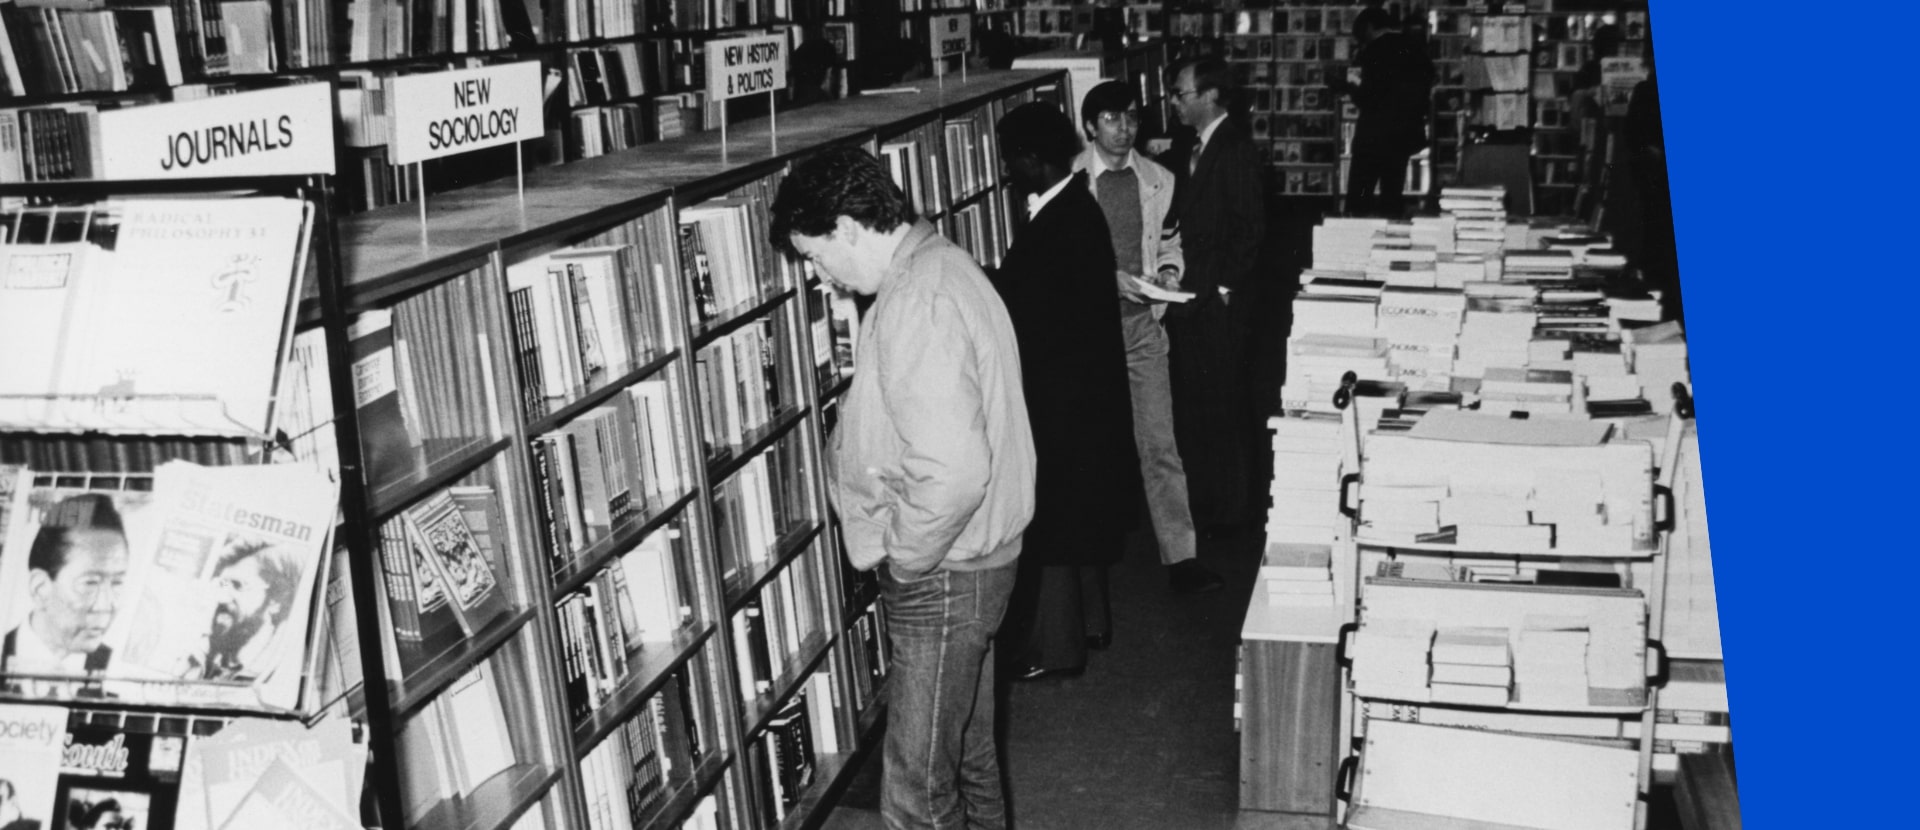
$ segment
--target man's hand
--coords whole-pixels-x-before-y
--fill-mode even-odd
[[[1119,294],[1122,299],[1141,304],[1149,304],[1156,302],[1141,292],[1135,281],[1136,277],[1122,270],[1115,270],[1116,282]]]

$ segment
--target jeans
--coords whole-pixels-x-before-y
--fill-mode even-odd
[[[889,565],[882,564],[880,584],[891,650],[880,813],[888,830],[911,828],[997,830],[1007,827],[1005,802],[995,745],[994,678],[991,645],[1015,581],[1015,564],[984,571],[936,571],[905,583],[894,578]]]
[[[1175,439],[1171,389],[1168,372],[1168,339],[1160,323],[1143,307],[1130,308],[1123,301],[1122,326],[1127,359],[1136,445],[1149,512],[1162,564],[1169,565],[1195,558],[1197,551],[1185,469]]]

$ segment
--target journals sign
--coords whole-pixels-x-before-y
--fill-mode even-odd
[[[334,115],[333,98],[328,84],[312,83],[182,102],[103,111],[98,114],[99,179],[139,180],[280,175],[332,174],[335,170],[333,144]]]

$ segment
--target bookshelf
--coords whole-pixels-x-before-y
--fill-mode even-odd
[[[789,163],[824,145],[911,142],[930,217],[996,261],[1010,237],[1009,195],[999,180],[991,124],[1009,107],[1039,95],[1060,101],[1065,77],[1053,72],[974,72],[913,94],[849,99],[780,115],[778,152],[765,120],[736,124],[724,148],[714,134],[691,135],[528,172],[524,192],[502,180],[433,195],[422,218],[417,205],[392,205],[344,217],[329,211],[331,179],[309,175],[283,185],[310,205],[310,291],[296,306],[286,397],[316,422],[281,443],[230,437],[148,441],[14,431],[0,437],[0,459],[76,474],[115,462],[135,473],[173,456],[229,464],[292,453],[340,475],[336,568],[309,652],[334,659],[336,698],[289,713],[188,705],[75,705],[74,723],[164,719],[165,736],[211,736],[234,715],[353,724],[368,746],[371,824],[415,828],[690,826],[757,828],[816,826],[877,734],[886,668],[885,630],[870,575],[849,573],[821,486],[823,442],[849,375],[854,305],[822,292],[819,280],[775,254],[765,235],[767,205]],[[429,588],[415,569],[455,513],[475,532],[485,567]],[[103,195],[175,192],[179,183],[0,184],[0,196],[44,203]],[[219,192],[282,187],[265,179],[211,180]],[[10,211],[9,241],[25,213]]]

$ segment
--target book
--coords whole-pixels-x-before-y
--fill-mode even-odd
[[[56,809],[56,793],[67,732],[68,712],[63,706],[0,704],[0,778],[11,787],[4,804],[11,811],[17,811],[17,816],[8,818],[9,826],[52,828],[63,826],[65,813]]]
[[[73,240],[42,250],[40,245],[9,245],[0,262],[0,347],[13,354],[47,354],[47,360],[9,361],[0,374],[0,395],[61,396],[90,402],[42,413],[51,423],[19,418],[17,410],[0,410],[11,426],[187,435],[265,435],[271,422],[276,376],[288,347],[311,216],[310,204],[274,196],[211,200],[128,199],[92,209],[91,222],[116,227],[107,246]],[[99,397],[123,400],[118,408],[92,405]]]
[[[133,624],[116,677],[214,682],[246,686],[217,696],[232,704],[287,709],[296,708],[304,688],[317,586],[326,564],[337,505],[337,485],[306,465],[208,467],[171,461],[158,469],[153,480],[161,520],[152,549],[135,553],[135,564],[142,574],[132,605]]]
[[[152,491],[100,490],[57,485],[56,479],[40,478],[25,487],[16,486],[0,562],[0,629],[6,632],[0,644],[0,670],[9,675],[5,683],[13,691],[35,697],[69,697],[82,692],[101,694],[100,679],[113,672],[132,627],[134,614],[121,612],[135,592],[129,583],[135,581],[135,551],[153,551],[161,517]],[[56,571],[29,561],[29,552],[36,544],[66,551]],[[29,586],[34,582],[71,583],[78,592],[33,592]],[[75,605],[75,599],[86,601],[84,609]]]
[[[493,550],[492,514],[498,511],[496,499],[490,488],[464,488],[458,500],[451,489],[438,492],[406,511],[403,516],[410,533],[416,534],[427,556],[427,562],[459,608],[459,615],[470,632],[482,631],[491,621],[507,614],[511,609],[497,571],[506,552]],[[476,532],[472,518],[488,523],[483,529],[486,541]]]

